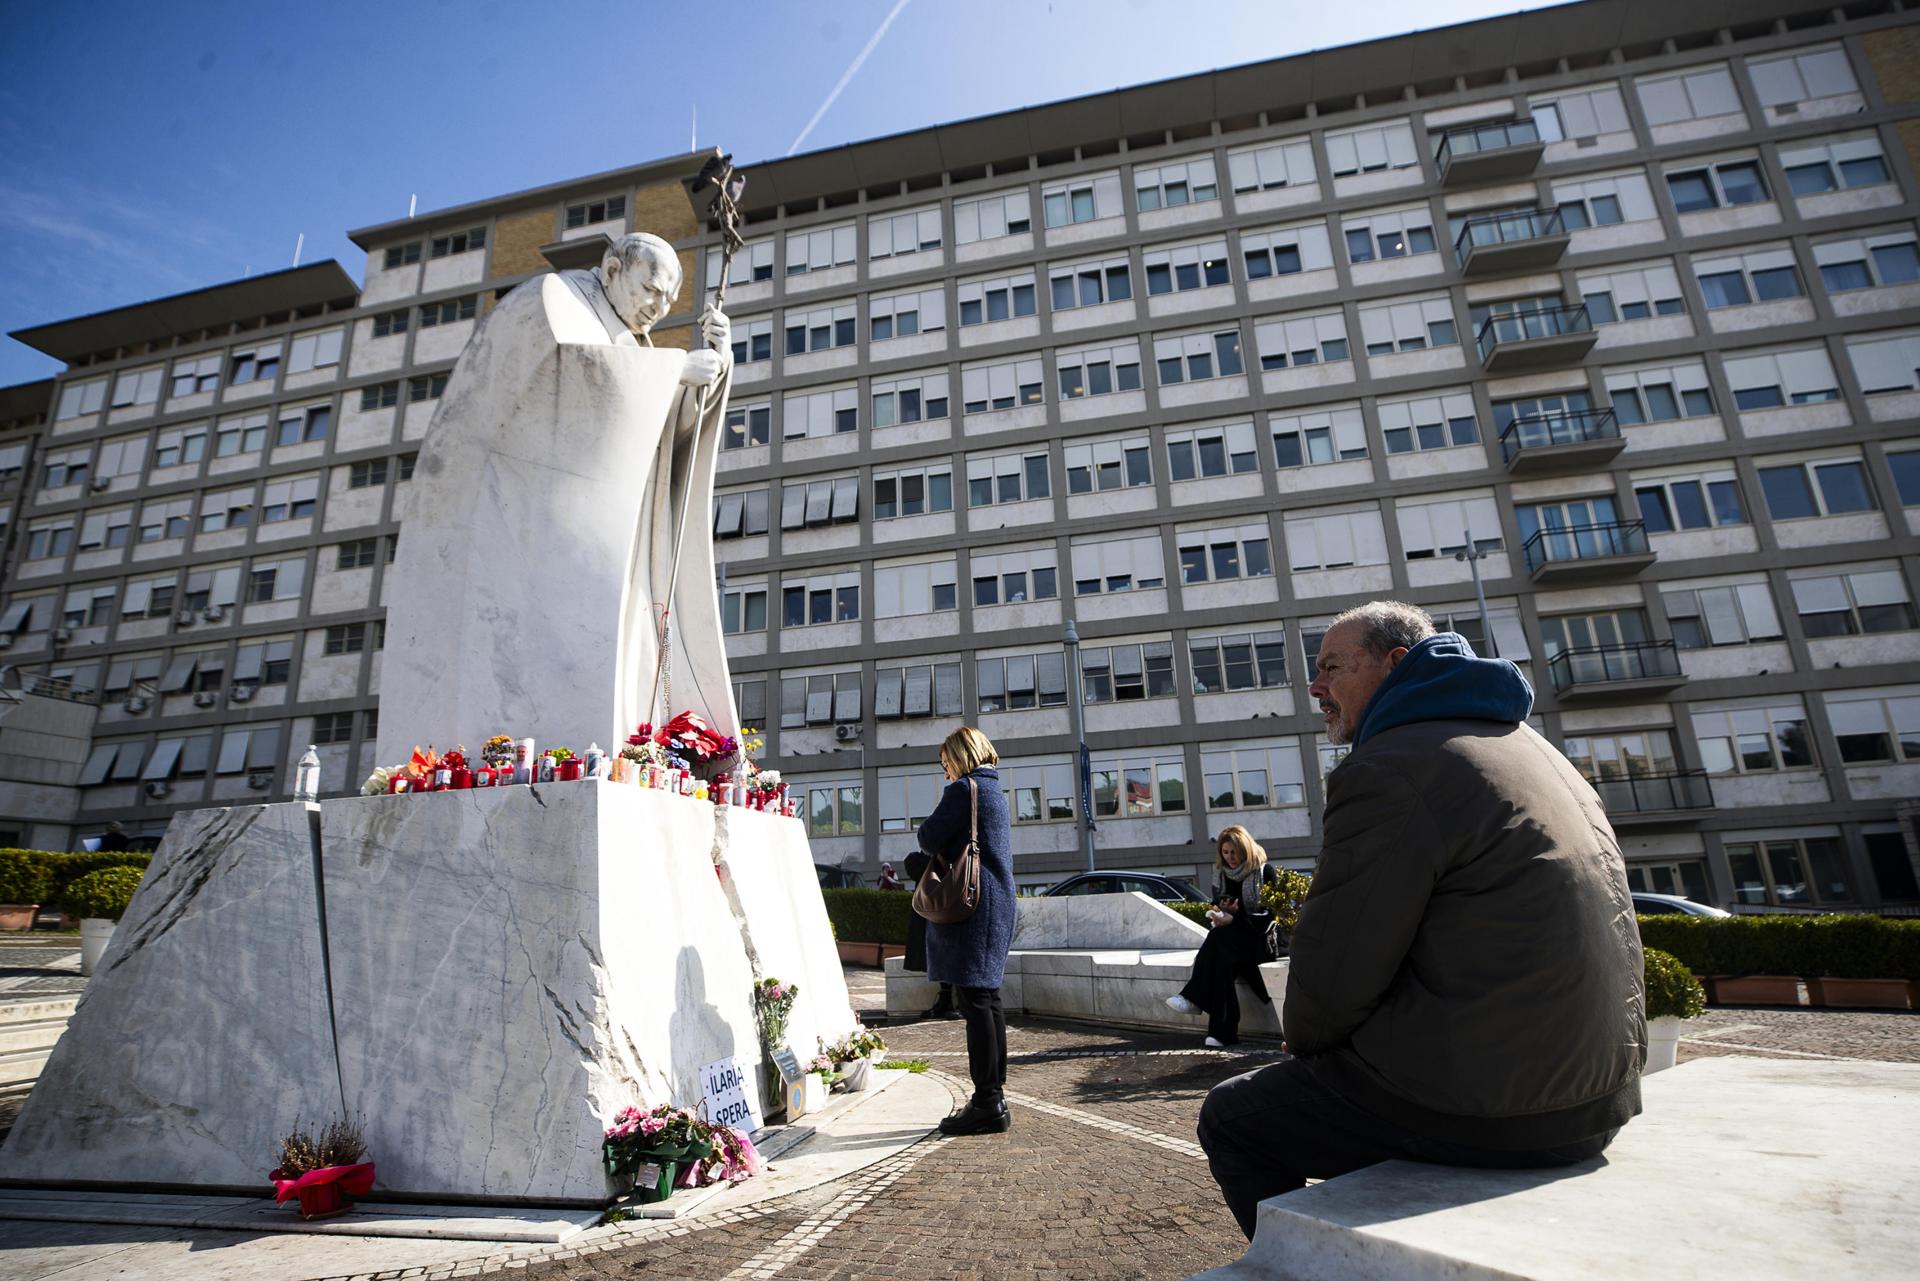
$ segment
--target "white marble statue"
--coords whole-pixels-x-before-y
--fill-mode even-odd
[[[708,349],[691,353],[652,346],[649,330],[669,310],[683,283],[677,256],[659,237],[633,233],[616,242],[597,269],[544,274],[521,283],[487,315],[458,361],[423,444],[403,513],[405,530],[386,588],[387,634],[381,673],[380,763],[403,761],[415,744],[476,748],[494,732],[534,738],[539,747],[619,744],[640,723],[691,709],[724,734],[739,733],[716,597],[710,519],[713,477],[732,366],[728,321],[712,308],[699,321]],[[670,616],[670,686],[651,707],[677,537],[682,542]]]

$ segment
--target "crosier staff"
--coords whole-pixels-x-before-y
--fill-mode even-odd
[[[737,202],[744,190],[745,178],[733,170],[731,154],[716,154],[708,160],[689,188],[690,197],[700,197],[703,192],[712,189],[709,225],[722,236],[722,276],[710,310],[722,313],[732,257],[745,244],[738,230],[741,217]],[[671,715],[662,698],[671,700],[670,665],[670,615],[684,541],[692,470],[697,459],[710,386],[699,389],[692,444],[689,450],[686,475],[682,479],[683,502],[676,526],[667,592],[662,604],[656,671],[648,704],[649,714],[655,724],[664,724]]]

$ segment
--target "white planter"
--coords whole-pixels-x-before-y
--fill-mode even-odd
[[[843,1076],[842,1088],[846,1092],[865,1092],[869,1087],[872,1062],[869,1056],[846,1061],[840,1065]]]
[[[1650,1074],[1675,1066],[1678,1039],[1682,1020],[1676,1016],[1663,1016],[1647,1020],[1648,1052],[1643,1074]]]
[[[807,1073],[804,1085],[802,1114],[816,1113],[825,1108],[829,1099],[830,1087],[827,1078],[817,1073]]]
[[[91,976],[107,948],[117,923],[113,920],[102,918],[83,918],[80,922],[81,950],[81,972],[83,976]]]

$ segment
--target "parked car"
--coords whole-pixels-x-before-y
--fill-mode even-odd
[[[1209,899],[1185,879],[1141,872],[1094,871],[1077,875],[1048,889],[1044,896],[1080,895],[1141,892],[1158,901],[1207,903]]]
[[[1733,914],[1720,908],[1700,903],[1680,896],[1635,891],[1632,896],[1636,913],[1642,915],[1688,915],[1714,917],[1726,917]]]
[[[863,878],[859,872],[834,865],[826,865],[815,863],[820,888],[857,888],[861,886]]]

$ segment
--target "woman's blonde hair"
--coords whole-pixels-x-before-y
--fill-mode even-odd
[[[1252,868],[1255,873],[1261,872],[1267,857],[1265,849],[1255,841],[1246,827],[1237,824],[1225,828],[1216,840],[1216,870],[1224,870],[1226,865],[1219,848],[1230,843],[1238,850],[1244,863]]]
[[[999,758],[989,739],[978,728],[963,726],[951,733],[942,743],[939,752],[943,764],[951,770],[956,778],[962,778],[985,765],[997,765]]]

